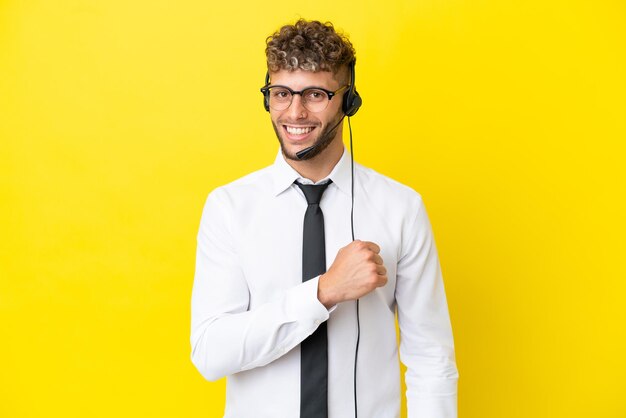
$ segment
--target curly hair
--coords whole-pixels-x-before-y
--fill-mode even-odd
[[[322,71],[330,71],[335,73],[344,66],[355,60],[355,51],[351,43],[345,35],[336,31],[332,23],[328,22],[310,21],[300,19],[292,25],[286,25],[266,39],[266,56],[268,70],[272,72],[283,70],[294,71],[298,69],[315,72]]]

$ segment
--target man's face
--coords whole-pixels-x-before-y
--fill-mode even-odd
[[[323,111],[314,113],[306,109],[302,104],[302,96],[294,95],[291,105],[287,109],[279,111],[270,108],[270,114],[273,126],[281,146],[283,153],[287,159],[298,160],[296,153],[304,149],[316,145],[315,149],[308,153],[303,159],[310,159],[321,153],[338,135],[340,131],[338,124],[343,114],[341,110],[343,91],[341,91],[330,100],[327,107]],[[291,72],[284,70],[271,73],[271,84],[286,86],[297,92],[310,87],[320,87],[333,92],[342,86],[333,73],[324,71],[314,72],[298,70]]]

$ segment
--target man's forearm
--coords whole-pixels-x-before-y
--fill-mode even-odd
[[[328,312],[317,299],[317,280],[311,280],[287,291],[275,301],[264,304],[253,310],[247,311],[210,314],[206,307],[199,306],[192,314],[192,362],[206,379],[215,380],[242,371],[265,365],[284,355],[303,340],[328,318]],[[196,304],[202,304],[205,299],[198,295]]]

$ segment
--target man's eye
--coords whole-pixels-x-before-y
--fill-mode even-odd
[[[312,101],[316,102],[323,101],[327,96],[325,92],[321,90],[308,90],[304,93],[307,101]]]
[[[290,93],[286,90],[283,89],[279,90],[273,90],[271,91],[271,95],[273,98],[280,99],[286,99],[290,97]]]

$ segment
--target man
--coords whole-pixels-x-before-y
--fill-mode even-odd
[[[253,418],[330,417],[388,418],[400,416],[400,378],[395,326],[396,312],[401,335],[400,358],[407,367],[406,380],[409,417],[438,418],[456,417],[456,370],[452,336],[441,272],[431,229],[421,198],[414,190],[356,164],[352,191],[350,155],[344,148],[342,134],[344,116],[354,114],[360,103],[354,84],[355,53],[351,43],[328,23],[300,20],[284,27],[267,39],[268,80],[261,92],[281,147],[273,165],[212,191],[207,200],[199,229],[196,272],[192,298],[192,361],[205,378],[213,380],[228,376],[225,417]],[[354,242],[351,230],[352,195],[354,199]]]

